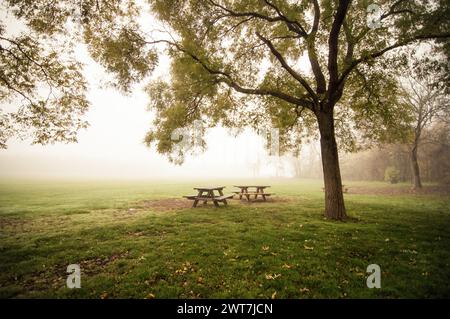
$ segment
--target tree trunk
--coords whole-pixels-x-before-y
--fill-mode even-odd
[[[346,212],[343,195],[341,177],[339,165],[338,149],[335,137],[333,110],[329,111],[319,111],[317,115],[321,140],[320,138],[321,148],[323,173],[325,189],[325,216],[331,219],[342,220],[347,217]]]
[[[417,154],[418,150],[418,144],[419,143],[415,142],[411,151],[411,159],[413,178],[413,189],[418,189],[422,188],[422,185],[420,175],[420,171],[418,163],[418,158]]]

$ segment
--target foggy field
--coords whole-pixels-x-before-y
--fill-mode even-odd
[[[226,185],[225,193],[231,192],[238,180],[141,182],[45,182],[3,181],[0,185],[0,298],[42,297],[83,298],[411,298],[450,297],[450,234],[450,197],[447,191],[428,184],[421,193],[411,193],[407,184],[344,182],[349,189],[345,196],[348,215],[352,218],[345,222],[328,221],[323,216],[322,181],[283,179],[257,182],[270,184],[275,195],[268,203],[250,203],[230,199],[228,207],[214,208],[210,203],[207,207],[190,208],[191,202],[180,197],[192,193],[193,186],[217,184]],[[66,267],[70,264],[79,264],[81,268],[81,289],[66,289]],[[366,285],[368,264],[380,264],[382,275],[382,289],[368,289]]]

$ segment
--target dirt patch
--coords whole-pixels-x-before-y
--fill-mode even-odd
[[[3,229],[9,228],[14,229],[21,228],[23,229],[25,225],[30,224],[30,221],[26,219],[19,218],[15,218],[1,217],[0,220],[0,229],[5,230]]]
[[[382,187],[372,187],[354,186],[350,186],[347,193],[350,194],[373,195],[391,195],[395,196],[400,195],[427,195],[450,196],[450,186],[425,186],[419,190],[415,190],[408,186],[388,187],[390,186]]]
[[[114,254],[110,256],[96,258],[84,260],[79,263],[81,269],[84,274],[92,275],[95,274],[100,273],[107,266],[111,263],[119,259],[127,257],[129,253],[130,252],[126,251],[120,253]]]
[[[139,208],[149,209],[159,211],[167,211],[183,209],[190,208],[192,207],[193,202],[189,200],[181,198],[167,198],[169,199],[151,200],[146,200],[138,203]]]
[[[157,211],[168,211],[192,208],[193,201],[182,198],[181,199],[175,198],[167,198],[169,199],[151,200],[146,200],[138,203],[137,206],[141,209],[149,209]],[[244,197],[241,201],[237,195],[232,199],[227,199],[229,205],[233,205],[235,203],[240,203],[249,205],[254,204],[264,203],[291,202],[295,201],[295,198],[289,197],[284,197],[278,196],[272,197],[268,197],[266,202],[259,198],[255,200],[256,199],[251,198],[249,203]],[[197,209],[204,207],[213,207],[212,202],[208,201],[207,205],[205,205],[201,202],[198,203]],[[224,204],[220,204],[221,206]]]
[[[249,201],[244,197],[241,199],[239,199],[239,196],[235,196],[234,199],[243,204],[251,205],[252,204],[276,203],[290,203],[295,202],[299,199],[295,197],[279,196],[271,196],[266,198],[266,201],[259,197],[259,195],[257,199],[252,198],[255,196],[251,196]]]

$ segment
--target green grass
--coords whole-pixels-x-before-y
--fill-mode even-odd
[[[258,182],[270,184],[275,195],[273,202],[246,204],[233,199],[228,207],[215,208],[211,206],[164,211],[143,205],[142,200],[172,198],[192,193],[192,187],[204,182],[40,182],[10,181],[0,183],[0,297],[7,298],[144,298],[154,296],[158,298],[279,298],[450,298],[450,232],[450,197],[406,195],[399,196],[346,195],[347,212],[356,219],[348,222],[333,222],[323,218],[323,194],[320,181],[275,180]],[[371,263],[379,264],[382,271],[382,289],[366,288],[366,267]],[[66,267],[70,264],[79,264],[82,270],[81,289],[66,289]],[[345,183],[350,186],[389,187],[383,183]],[[250,181],[215,181],[231,190],[234,183]]]

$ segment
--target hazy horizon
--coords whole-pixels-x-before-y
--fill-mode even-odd
[[[230,135],[222,128],[212,129],[207,137],[208,147],[206,152],[197,156],[187,156],[184,164],[180,167],[169,162],[167,158],[157,153],[155,149],[146,147],[143,142],[146,133],[151,127],[154,113],[147,109],[149,98],[143,89],[148,81],[144,81],[135,87],[130,95],[126,96],[115,89],[105,85],[110,77],[99,64],[91,58],[84,44],[79,44],[76,49],[77,59],[85,65],[83,73],[89,84],[88,99],[92,103],[86,117],[90,125],[86,130],[81,130],[78,135],[78,143],[71,144],[39,145],[31,145],[29,140],[12,139],[8,141],[8,149],[0,151],[0,178],[83,178],[134,179],[184,177],[254,177],[252,166],[259,157],[263,165],[259,174],[262,178],[281,174],[275,171],[273,163],[269,163],[261,138],[249,130],[235,138]],[[165,54],[160,57],[160,63],[150,78],[168,76],[170,61]],[[157,29],[158,24],[148,12],[142,11],[141,24],[148,30]],[[8,32],[15,33],[25,30],[18,22],[5,13]],[[300,69],[309,67],[305,60],[299,65]],[[293,176],[291,169],[282,175]]]

